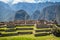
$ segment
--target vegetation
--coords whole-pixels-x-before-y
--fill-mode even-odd
[[[50,30],[52,29],[50,28],[41,28],[37,29],[36,27],[32,26],[17,26],[14,28],[0,28],[0,31],[3,30],[3,32],[0,32],[1,33],[4,35],[9,35],[4,37],[0,37],[0,40],[60,40],[60,37],[57,37],[52,34],[44,36],[35,36],[35,34],[40,35],[38,34],[43,34],[41,35],[45,34],[49,34],[49,31],[47,33],[46,30]],[[22,34],[16,35],[18,34],[15,34],[19,32],[23,32],[21,33],[26,32],[33,32],[33,34],[28,34],[20,35]],[[16,28],[33,28],[33,30],[16,30]],[[13,29],[17,31],[11,32],[5,32],[7,29],[8,31],[11,30]],[[10,36],[10,35],[14,35],[12,36]],[[4,30],[5,30],[5,31],[4,32]],[[36,32],[36,30],[37,30],[37,31]],[[42,31],[44,32],[41,32]]]
[[[55,36],[60,37],[60,27],[59,27],[55,25],[53,25],[52,32]]]
[[[44,36],[36,37],[33,35],[17,35],[19,36],[14,36],[4,37],[0,37],[0,40],[60,40],[60,37],[55,37],[54,35],[50,35]]]

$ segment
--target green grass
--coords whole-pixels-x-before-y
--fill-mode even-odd
[[[38,33],[52,33],[50,32],[35,32]]]
[[[15,26],[18,27],[34,27],[34,25],[32,26],[28,26],[24,25],[22,26]]]
[[[49,36],[45,36],[37,37],[38,40],[60,40],[60,37],[56,37],[53,35],[47,35]]]
[[[34,34],[18,35],[17,36],[6,36],[6,37],[0,37],[0,40],[60,40],[60,37],[55,37],[54,35],[51,34],[51,35],[47,35],[47,36],[39,36],[39,37],[35,37]],[[27,32],[34,31],[34,30],[51,30],[51,28],[42,28],[42,29],[37,29],[34,26],[16,26],[16,28],[13,29],[16,29],[16,28],[34,28],[34,30],[18,30],[16,32],[23,32],[23,31],[26,32],[27,31]],[[8,32],[6,33],[6,32],[2,32],[2,34],[8,34],[8,33],[11,33],[11,32]],[[0,30],[7,30],[7,28],[1,28]],[[8,28],[9,29],[9,28]],[[13,32],[12,32],[13,33]]]
[[[15,36],[5,37],[0,37],[0,40],[60,40],[60,37],[56,37],[52,35],[43,36],[37,37],[36,37],[33,35],[17,35],[19,36]]]
[[[18,32],[0,32],[3,34],[11,34],[16,33]]]
[[[15,32],[33,32],[33,30],[18,30]]]
[[[51,30],[51,28],[40,28],[38,29],[34,29],[37,30]]]
[[[35,28],[33,27],[15,27],[18,28]]]
[[[15,28],[0,28],[0,30],[6,30],[13,29],[17,29]]]

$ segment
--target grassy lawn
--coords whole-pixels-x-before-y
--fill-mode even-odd
[[[56,37],[52,35],[43,36],[37,37],[35,37],[35,36],[31,34],[32,35],[22,35],[14,36],[4,37],[0,37],[0,40],[60,40],[60,37]]]

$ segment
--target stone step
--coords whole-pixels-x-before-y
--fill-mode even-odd
[[[16,24],[16,26],[34,26],[34,24]]]
[[[33,30],[33,28],[16,28],[16,30]]]
[[[0,38],[2,36],[1,32],[0,34]]]
[[[5,26],[0,26],[0,28],[5,28]]]
[[[35,32],[50,32],[52,30],[35,30]]]
[[[17,33],[14,33],[10,34],[1,34],[0,38],[1,37],[10,36],[15,36],[19,34]]]
[[[41,24],[42,25],[37,25],[36,28],[51,28],[51,26],[50,25],[46,25],[45,23],[45,25]]]
[[[4,31],[6,30],[0,30],[0,32]]]
[[[52,34],[50,33],[37,33],[33,35],[37,37],[40,36],[44,36]]]
[[[7,28],[15,28],[17,26],[7,26]]]
[[[15,31],[17,30],[14,28],[0,28],[0,32],[4,32],[2,31],[6,32]]]
[[[2,32],[1,34],[0,32],[0,37],[9,36],[19,35],[18,34],[17,32]]]
[[[24,34],[22,35],[27,34],[33,34],[33,32],[18,32],[18,34]]]
[[[51,28],[49,27],[36,27],[37,29],[44,28]]]
[[[9,30],[5,30],[5,32],[15,32],[17,30],[15,29],[7,29]]]

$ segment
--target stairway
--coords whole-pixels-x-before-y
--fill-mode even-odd
[[[34,35],[37,36],[45,36],[51,34],[51,27],[47,25],[39,25],[35,27],[35,31]]]
[[[16,32],[18,32],[18,34],[23,35],[29,34],[33,34],[34,26],[32,26],[26,25],[28,26],[24,25],[22,26],[17,26],[16,28]]]
[[[25,26],[21,26],[11,27],[1,27],[0,30],[0,36],[9,36],[20,35],[33,34],[34,26],[33,27],[29,26],[27,26],[23,25]]]
[[[32,34],[37,37],[38,36],[43,36],[51,34],[51,28],[50,27],[46,27],[46,25],[44,25],[45,27],[42,26],[42,25],[39,27],[32,25],[33,26],[29,25],[20,25],[22,26],[18,25],[20,26],[17,26],[13,27],[15,26],[9,27],[0,27],[0,36],[4,37],[5,36],[10,36],[23,35]]]

